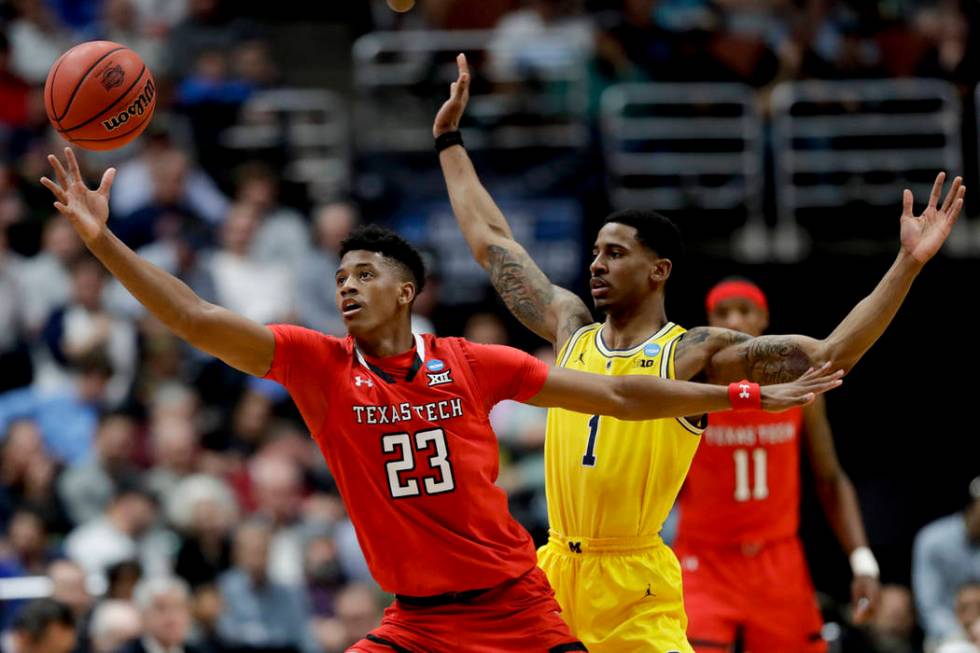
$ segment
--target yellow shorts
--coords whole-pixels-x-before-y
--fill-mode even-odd
[[[562,615],[576,636],[594,653],[694,653],[685,636],[687,621],[683,606],[681,572],[677,558],[660,538],[600,539],[565,537],[552,531],[549,543],[538,549],[538,563],[547,575],[563,610]]]

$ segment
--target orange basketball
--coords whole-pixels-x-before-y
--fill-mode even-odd
[[[156,87],[151,74],[139,55],[123,45],[108,41],[91,41],[75,46],[63,54],[51,67],[45,84],[44,95],[48,118],[63,138],[83,148],[93,150],[109,150],[123,146],[139,135],[150,121],[155,105]]]

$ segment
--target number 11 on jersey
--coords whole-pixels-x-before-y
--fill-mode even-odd
[[[594,453],[597,436],[600,417],[599,415],[593,415],[588,423],[590,430],[588,442],[585,454],[582,459],[582,466],[594,467],[596,463],[596,458]]]

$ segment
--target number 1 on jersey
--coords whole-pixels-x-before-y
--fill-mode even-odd
[[[590,431],[586,452],[582,459],[583,466],[594,467],[596,463],[596,459],[594,454],[595,446],[598,430],[600,415],[593,415],[588,423]]]

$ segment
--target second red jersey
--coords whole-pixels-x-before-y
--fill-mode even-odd
[[[759,543],[797,534],[799,520],[800,482],[800,444],[803,422],[803,411],[799,408],[780,413],[757,411],[712,413],[680,496],[680,519],[677,540],[725,545]]]
[[[509,514],[506,494],[495,485],[498,472],[498,445],[487,416],[493,405],[504,399],[524,400],[538,393],[547,378],[548,367],[527,354],[507,347],[478,345],[456,338],[416,337],[416,348],[399,356],[375,360],[359,355],[352,338],[339,339],[295,326],[270,326],[276,338],[273,366],[267,376],[288,388],[336,480],[372,574],[385,591],[404,595],[425,596],[492,587],[528,572],[537,563],[531,536]]]

